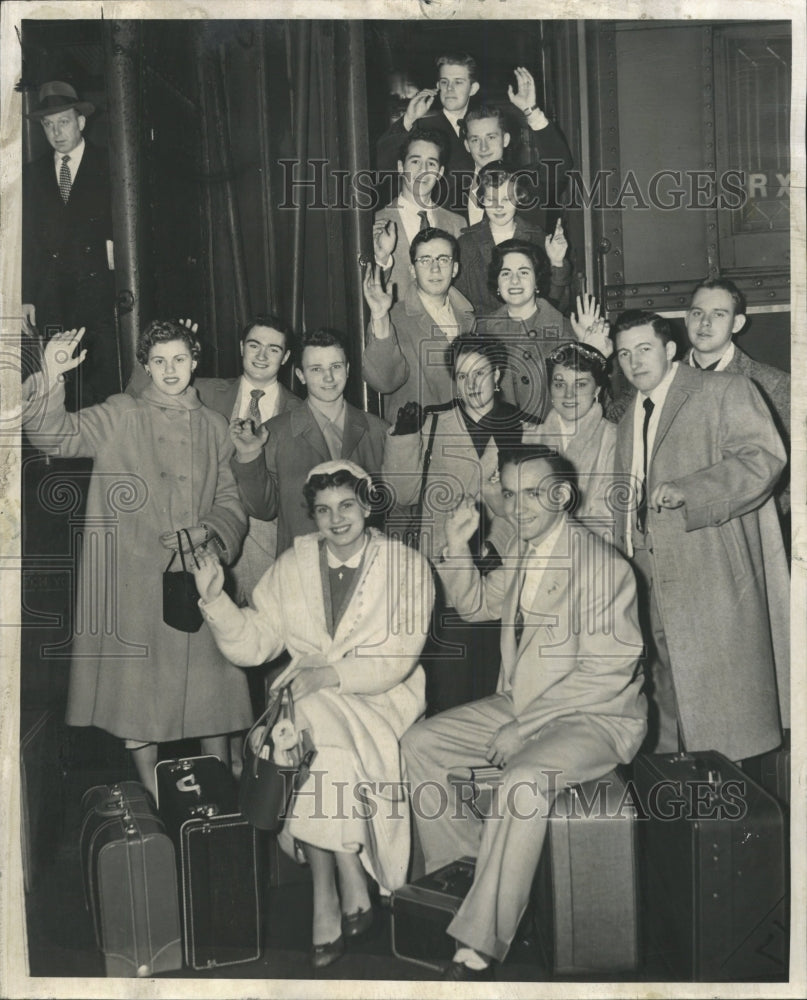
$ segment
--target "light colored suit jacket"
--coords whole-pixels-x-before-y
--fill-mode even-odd
[[[780,698],[782,717],[788,716],[789,665],[779,662],[775,673],[767,588],[774,585],[762,550],[777,548],[778,525],[767,502],[785,463],[785,451],[761,394],[747,378],[722,372],[705,372],[680,363],[663,406],[648,469],[648,491],[661,482],[673,482],[683,493],[687,502],[678,509],[648,510],[648,545],[653,568],[653,584],[669,649],[684,742],[687,750],[715,749],[736,760],[771,750],[780,744]],[[630,476],[632,466],[634,401],[617,427],[616,476]],[[617,545],[625,547],[633,510],[624,511],[617,534]],[[775,587],[787,592],[786,580]]]
[[[642,678],[638,663],[643,648],[637,613],[635,577],[626,559],[582,525],[569,517],[543,569],[525,563],[515,538],[506,552],[503,565],[482,579],[469,558],[451,558],[437,566],[450,602],[467,621],[482,621],[502,617],[500,691],[510,693],[521,736],[528,739],[554,718],[581,714],[594,715],[609,731],[623,762],[630,761],[638,748],[646,730],[647,704],[641,692]],[[518,605],[522,566],[525,572],[543,572],[520,643],[517,647],[513,625]]]
[[[399,408],[409,401],[417,401],[423,407],[451,401],[454,394],[452,378],[445,355],[450,343],[443,331],[437,327],[421,301],[416,285],[411,284],[403,301],[394,305],[390,314],[391,332],[388,338],[380,340],[373,335],[372,322],[368,325],[366,347],[363,355],[362,374],[369,386],[384,395],[385,416],[394,422]],[[449,288],[449,298],[462,334],[473,329],[475,320],[472,306],[455,288]]]
[[[412,281],[410,270],[410,243],[401,219],[401,213],[397,199],[375,213],[374,222],[394,222],[397,228],[397,241],[393,256],[393,266],[384,274],[387,285],[394,285],[395,302],[403,300]],[[429,219],[434,222],[435,227],[443,230],[458,238],[466,223],[463,217],[444,208],[438,207],[429,210]]]

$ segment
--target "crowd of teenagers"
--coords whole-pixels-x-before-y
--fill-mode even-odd
[[[378,144],[378,166],[398,168],[401,193],[373,220],[373,257],[363,280],[369,319],[362,355],[361,377],[382,396],[384,420],[345,400],[350,370],[345,334],[329,329],[294,331],[277,315],[255,316],[240,333],[241,374],[232,378],[193,378],[202,346],[192,321],[153,320],[140,332],[136,372],[126,392],[71,413],[65,406],[65,377],[87,357],[81,328],[55,333],[45,344],[41,369],[24,384],[24,426],[31,444],[49,454],[94,459],[86,521],[115,525],[115,551],[109,559],[83,553],[78,616],[114,619],[116,628],[83,629],[75,638],[66,718],[70,726],[98,726],[127,742],[141,780],[152,790],[160,743],[192,736],[239,771],[242,736],[256,715],[244,669],[275,665],[269,688],[292,686],[299,728],[308,728],[317,750],[314,796],[298,794],[280,835],[282,849],[311,865],[314,899],[311,961],[318,969],[341,957],[346,937],[363,933],[374,920],[370,885],[384,897],[412,878],[468,854],[477,859],[473,885],[447,931],[459,944],[446,979],[485,979],[507,954],[528,901],[554,794],[567,785],[601,777],[640,752],[717,749],[735,762],[777,748],[789,723],[789,572],[781,525],[788,512],[789,376],[744,354],[733,340],[747,322],[743,296],[731,281],[712,276],[695,287],[684,319],[689,345],[682,357],[667,317],[633,309],[607,322],[591,295],[572,296],[572,267],[561,221],[547,233],[534,206],[571,164],[562,136],[537,105],[532,75],[519,66],[507,94],[535,148],[526,173],[506,157],[512,139],[500,108],[468,105],[478,88],[473,59],[456,55],[439,59],[437,88],[418,91]],[[440,807],[453,766],[500,767],[503,817],[495,822]],[[191,634],[163,621],[161,578],[177,548],[194,574],[204,624]],[[344,807],[345,789],[360,786],[377,797],[367,811]],[[278,381],[291,359],[297,393]],[[422,808],[408,808],[417,789]]]

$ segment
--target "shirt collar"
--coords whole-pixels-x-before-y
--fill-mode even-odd
[[[73,150],[66,154],[61,153],[57,150],[54,150],[54,160],[57,165],[60,165],[64,156],[68,156],[70,164],[76,170],[83,157],[85,146],[85,141],[83,137]]]
[[[725,351],[718,362],[715,371],[722,371],[726,369],[733,359],[735,354],[735,346],[733,341],[730,341]],[[691,367],[695,367],[694,349],[691,349],[689,353],[688,362]]]
[[[665,399],[678,367],[678,362],[673,362],[668,373],[664,377],[660,383],[648,394],[639,391],[637,398],[637,404],[639,399],[650,398],[654,404],[654,408],[662,405]]]
[[[369,537],[366,531],[363,543],[358,552],[345,561],[341,560],[331,551],[326,541],[325,546],[328,567],[332,569],[337,569],[343,566],[352,569],[357,568],[360,564],[367,546]]]
[[[525,548],[524,555],[533,558],[547,558],[555,548],[557,542],[567,525],[567,517],[564,515],[559,518],[557,523],[551,530],[536,541],[527,541]]]

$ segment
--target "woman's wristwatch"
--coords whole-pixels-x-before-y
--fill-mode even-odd
[[[205,537],[203,541],[203,545],[213,545],[218,553],[221,554],[225,551],[225,546],[221,538],[216,531],[202,521],[199,525],[205,529]]]

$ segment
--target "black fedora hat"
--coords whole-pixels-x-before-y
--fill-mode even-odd
[[[32,119],[39,119],[74,107],[79,115],[87,116],[95,110],[93,103],[80,101],[74,87],[62,81],[51,81],[41,85],[38,96],[39,106],[25,116]]]

